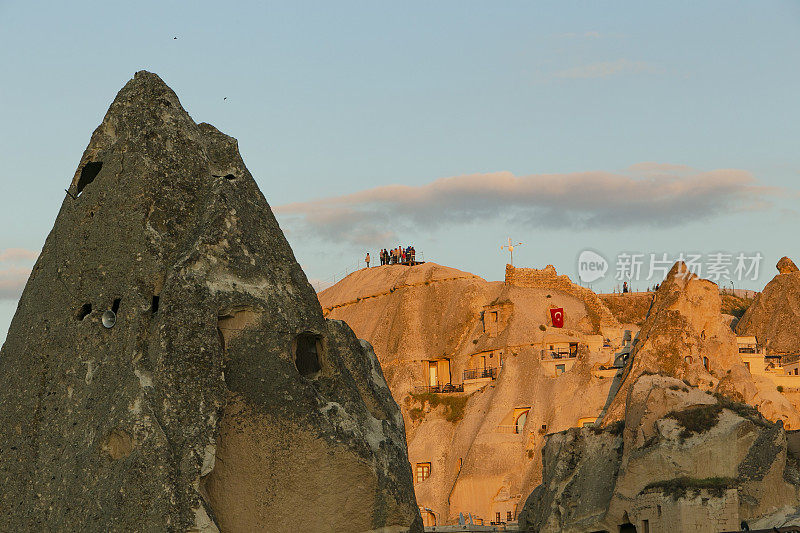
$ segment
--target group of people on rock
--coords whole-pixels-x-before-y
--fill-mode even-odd
[[[379,253],[381,266],[386,265],[398,264],[413,265],[416,260],[416,252],[413,246],[404,247],[399,246],[390,250],[382,249]],[[371,259],[368,252],[365,259],[366,267],[369,268]]]

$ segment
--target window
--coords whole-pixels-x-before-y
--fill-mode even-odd
[[[703,357],[702,359],[704,368],[708,371],[710,371],[710,363],[708,358],[707,357]]]
[[[419,483],[426,480],[430,475],[431,463],[416,463],[416,482]]]
[[[565,371],[565,365],[563,364],[559,364],[555,366],[556,370],[556,376],[558,376],[564,373]]]
[[[526,423],[529,410],[525,409],[517,413],[517,417],[515,421],[515,433],[522,434]]]
[[[693,362],[693,358],[690,356],[686,356],[684,359],[685,363],[688,364],[692,364]]]
[[[423,525],[426,527],[431,527],[436,526],[436,516],[431,510],[427,509],[421,509],[421,515],[423,519]]]
[[[498,523],[501,521],[501,514],[500,512],[496,512],[495,522]]]
[[[507,519],[506,517],[507,522],[509,522],[513,520],[513,512],[511,511],[507,511]]]

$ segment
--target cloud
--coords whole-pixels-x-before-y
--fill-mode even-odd
[[[15,300],[19,298],[31,272],[31,269],[16,267],[0,268],[0,299],[6,299]]]
[[[5,299],[15,300],[19,298],[30,274],[31,270],[28,266],[39,257],[39,252],[25,249],[15,248],[8,248],[0,251],[0,300]]]
[[[658,73],[662,71],[661,67],[642,61],[635,61],[622,58],[614,61],[607,61],[574,67],[556,72],[550,75],[551,78],[565,79],[587,79],[604,78],[623,73]]]
[[[39,252],[20,248],[7,248],[7,249],[0,251],[0,262],[13,261],[33,261],[37,259],[39,255]]]
[[[749,171],[733,169],[700,171],[679,165],[640,163],[620,172],[597,171],[561,174],[538,174],[518,177],[508,171],[442,178],[421,186],[390,185],[377,187],[346,195],[284,205],[275,209],[281,224],[304,236],[329,242],[368,246],[390,246],[397,241],[395,232],[402,230],[432,230],[444,226],[494,221],[559,229],[585,229],[596,228],[619,229],[641,226],[665,227],[678,226],[732,212],[764,209],[770,206],[769,197],[777,191],[760,185]]]

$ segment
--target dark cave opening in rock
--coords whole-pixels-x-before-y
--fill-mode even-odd
[[[77,310],[76,315],[76,319],[81,321],[87,316],[91,313],[92,309],[91,303],[86,303]]]
[[[94,180],[101,170],[103,163],[101,162],[89,162],[82,168],[76,189],[76,194],[79,196],[86,186],[90,184]]]
[[[321,344],[321,340],[319,336],[311,333],[302,333],[297,336],[294,344],[295,352],[295,363],[298,370],[303,377],[314,377],[321,369],[320,358]]]

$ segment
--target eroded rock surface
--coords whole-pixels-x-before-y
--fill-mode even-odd
[[[175,95],[155,74],[140,71],[119,93],[88,146],[21,299],[0,356],[0,370],[6,384],[0,392],[0,529],[12,531],[247,531],[421,531],[421,519],[415,502],[401,416],[370,345],[359,341],[345,324],[324,319],[315,295],[258,188],[239,155],[237,142],[207,124],[195,124]],[[102,326],[102,313],[113,310],[117,318],[112,328]]]
[[[417,470],[416,493],[426,525],[456,524],[460,513],[483,519],[485,523],[500,520],[513,522],[527,494],[542,481],[540,454],[546,434],[582,424],[593,424],[605,406],[616,372],[617,352],[625,342],[626,332],[596,295],[573,283],[550,266],[542,270],[507,267],[506,282],[489,282],[468,273],[432,263],[410,267],[395,265],[359,270],[318,295],[327,316],[347,321],[357,335],[371,341],[384,369],[389,385],[405,416],[410,459]],[[563,309],[564,327],[552,326],[552,308]]]
[[[789,258],[784,257],[775,265],[779,272],[764,288],[738,322],[736,330],[739,335],[755,335],[760,345],[764,346],[769,353],[800,354],[800,272]]]
[[[735,338],[721,316],[718,286],[689,273],[683,263],[677,263],[662,283],[632,351],[618,390],[614,391],[600,428],[576,429],[548,437],[543,453],[543,481],[527,500],[521,522],[533,531],[616,531],[632,525],[656,532],[737,530],[741,520],[776,525],[796,510],[800,485],[797,447],[788,440],[784,425],[795,427],[800,418],[797,408],[768,381],[751,375],[738,356]]]

